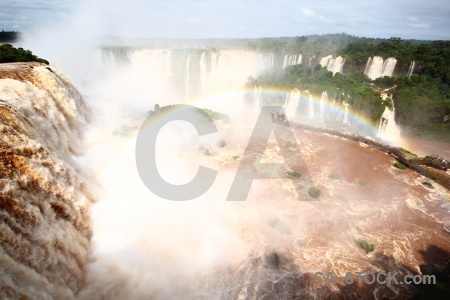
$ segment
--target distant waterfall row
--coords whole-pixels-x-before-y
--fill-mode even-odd
[[[143,85],[151,85],[153,90],[161,91],[158,96],[189,100],[201,96],[217,93],[227,92],[242,88],[247,81],[249,77],[256,77],[264,71],[273,67],[276,63],[274,54],[267,53],[260,53],[249,51],[231,50],[216,52],[211,50],[191,49],[156,50],[150,49],[128,50],[114,49],[100,50],[100,59],[106,65],[114,65],[120,67],[126,66],[131,67],[134,82],[139,82]]]
[[[307,90],[302,91],[296,88],[289,92],[285,93],[264,93],[262,86],[255,86],[253,93],[253,110],[258,113],[263,105],[274,105],[282,106],[286,114],[287,119],[293,121],[305,124],[321,127],[348,129],[352,122],[349,117],[349,110],[350,106],[348,102],[348,97],[341,93],[333,94],[331,102],[326,91],[322,92],[320,99],[314,96]]]

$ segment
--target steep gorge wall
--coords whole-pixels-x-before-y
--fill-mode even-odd
[[[0,64],[0,235],[0,298],[27,299],[73,299],[83,285],[90,235],[88,208],[93,199],[89,183],[77,165],[77,156],[83,153],[81,135],[89,117],[89,111],[82,97],[64,76],[55,69],[50,69],[37,63]]]

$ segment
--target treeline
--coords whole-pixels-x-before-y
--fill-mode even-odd
[[[13,43],[17,41],[19,37],[19,33],[14,31],[6,31],[2,30],[0,33],[0,43]]]
[[[48,65],[49,63],[47,60],[40,58],[35,55],[34,56],[30,50],[26,50],[22,48],[16,48],[9,44],[3,44],[1,45],[0,46],[0,63],[15,62],[33,62],[31,61],[37,62],[44,63]]]

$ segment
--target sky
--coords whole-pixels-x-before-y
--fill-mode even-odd
[[[72,23],[91,34],[141,38],[244,38],[311,35],[309,34],[346,33],[357,36],[386,38],[399,37],[405,39],[450,40],[450,0],[340,0],[279,0],[275,1],[261,0],[84,0],[0,0],[0,30],[11,30],[25,32],[31,32],[45,28],[64,28],[61,24]]]

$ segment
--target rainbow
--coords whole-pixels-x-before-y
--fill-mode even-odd
[[[243,93],[248,92],[253,93],[253,91],[238,89],[234,89],[219,93],[202,96],[195,98],[183,103],[195,106],[201,108],[210,108],[225,113],[229,113],[235,110],[244,109],[243,105]],[[364,115],[348,106],[347,109],[348,122],[352,127],[357,129],[372,137],[377,136],[378,131],[377,124]],[[335,114],[345,114],[345,107],[340,103],[336,103],[332,101],[322,101],[321,96],[313,93],[309,93],[308,91],[300,90],[302,99],[306,96],[308,99],[313,101],[315,107],[323,106],[325,111]],[[287,94],[293,91],[292,89],[274,88],[266,88],[261,88],[261,96],[265,98],[270,98],[285,99]],[[387,145],[408,148],[408,142],[400,136],[394,136],[384,135],[380,137]],[[168,114],[175,113],[178,109],[171,109],[160,114],[151,122],[157,122],[165,118]],[[302,122],[297,120],[298,124]],[[352,131],[348,129],[346,131]]]

